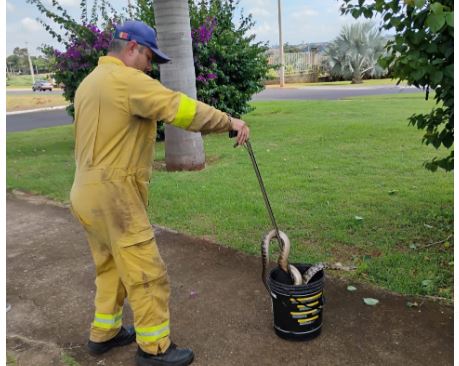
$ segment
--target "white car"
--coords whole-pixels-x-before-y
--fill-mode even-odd
[[[37,81],[33,84],[32,89],[34,91],[45,91],[47,90],[52,91],[53,87],[52,83],[51,83],[47,81]]]

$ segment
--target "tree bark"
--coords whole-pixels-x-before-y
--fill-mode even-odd
[[[358,84],[362,83],[362,77],[359,69],[355,69],[353,73],[352,79],[351,83],[354,84]]]
[[[173,90],[180,91],[196,99],[196,81],[193,57],[188,0],[155,0],[153,3],[156,27],[158,34],[158,41],[160,49],[166,53],[173,60],[160,66],[160,79],[165,86]],[[166,169],[170,171],[185,170],[199,170],[205,168],[205,157],[202,138],[200,133],[189,132],[166,124],[165,133],[165,151]]]

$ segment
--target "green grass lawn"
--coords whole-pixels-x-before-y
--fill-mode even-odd
[[[422,163],[437,154],[433,149],[421,144],[422,133],[406,123],[412,113],[429,110],[434,102],[424,102],[423,95],[419,94],[380,96],[331,101],[255,102],[256,110],[245,117],[252,129],[252,144],[280,229],[287,233],[293,245],[290,261],[306,262],[327,261],[358,265],[358,270],[352,275],[401,293],[433,295],[451,298],[453,282],[453,257],[452,240],[429,246],[445,239],[453,233],[453,174],[441,172],[431,173],[423,168]],[[243,148],[234,149],[226,135],[209,135],[204,140],[209,165],[204,171],[168,173],[161,169],[153,173],[150,195],[149,214],[153,223],[169,227],[194,236],[200,236],[251,254],[259,254],[261,237],[270,229],[270,224],[248,154]],[[7,134],[7,187],[21,189],[66,202],[73,178],[72,126],[59,127]],[[156,147],[156,159],[160,163],[164,156],[164,143]]]
[[[295,87],[326,86],[339,86],[358,87],[367,86],[390,85],[395,85],[398,80],[392,79],[370,79],[368,80],[363,80],[363,83],[359,84],[352,84],[351,81],[342,81],[326,82],[304,83],[289,83],[285,84],[286,87],[290,87],[297,88]],[[276,84],[267,87],[280,87]]]
[[[7,89],[22,88],[31,88],[33,83],[31,75],[15,75],[13,76],[12,76],[6,80],[7,84]],[[35,81],[42,80],[48,80],[48,74],[40,74],[33,76],[35,77]]]

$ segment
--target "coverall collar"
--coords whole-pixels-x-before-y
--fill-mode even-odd
[[[111,56],[103,56],[99,57],[98,65],[106,64],[110,64],[110,63],[119,65],[123,66],[127,66],[121,60],[115,57]]]

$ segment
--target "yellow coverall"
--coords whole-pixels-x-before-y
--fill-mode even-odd
[[[179,92],[171,91],[139,70],[125,66],[121,60],[110,56],[99,58],[98,66],[83,80],[76,93],[75,102],[75,149],[76,173],[70,196],[72,211],[84,228],[95,264],[96,276],[95,316],[91,327],[90,340],[97,342],[107,341],[117,334],[122,324],[122,308],[126,295],[133,312],[137,343],[147,353],[156,354],[169,348],[169,302],[170,288],[165,266],[159,254],[147,213],[148,185],[152,167],[156,134],[156,123],[160,120],[191,131],[212,132],[230,131],[231,125],[228,115],[205,104],[194,100]]]

